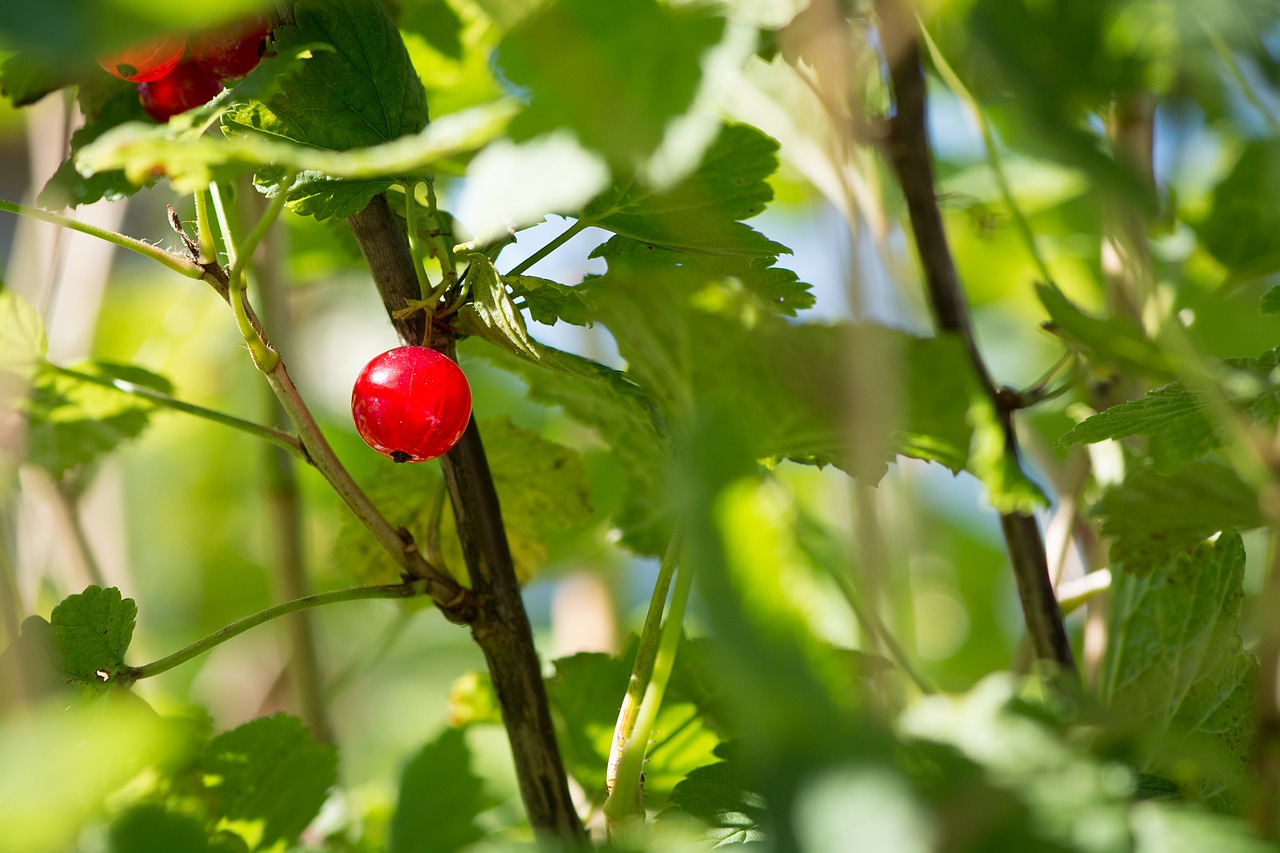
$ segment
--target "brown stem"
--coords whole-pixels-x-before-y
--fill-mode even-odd
[[[882,39],[887,55],[895,106],[886,142],[888,157],[904,195],[934,319],[940,330],[960,335],[976,373],[999,418],[1004,434],[1005,454],[1020,465],[1020,451],[1012,417],[1016,404],[995,385],[976,342],[966,299],[947,240],[937,199],[927,132],[926,87],[914,18],[901,0],[881,0],[877,4]],[[1076,667],[1049,575],[1043,539],[1036,519],[1030,514],[1014,512],[1000,516],[1031,643],[1037,658],[1057,662],[1065,671],[1076,674]]]
[[[512,749],[520,790],[530,823],[536,832],[576,843],[586,835],[571,799],[555,735],[537,653],[512,562],[496,491],[474,417],[457,446],[441,459],[476,605],[471,624],[473,635],[485,655]],[[413,345],[423,343],[426,330],[421,312],[397,321],[394,313],[418,297],[418,285],[408,242],[384,196],[377,196],[365,209],[348,220],[371,270],[385,306],[402,340]],[[453,336],[446,331],[434,333],[427,343],[453,357]]]

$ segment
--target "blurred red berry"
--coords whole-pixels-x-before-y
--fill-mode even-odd
[[[213,30],[192,36],[189,46],[192,60],[223,80],[242,77],[255,68],[262,57],[269,31],[268,19],[260,13],[250,17]]]
[[[145,82],[157,79],[169,73],[182,59],[187,45],[186,35],[170,34],[133,45],[112,53],[98,56],[97,60],[100,66],[110,73],[130,82]]]
[[[158,79],[138,84],[138,95],[143,107],[156,121],[166,122],[173,116],[206,103],[224,90],[221,79],[204,68],[189,60],[180,63],[168,74]]]

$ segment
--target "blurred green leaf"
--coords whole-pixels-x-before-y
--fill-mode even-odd
[[[1259,304],[1259,310],[1262,315],[1267,316],[1273,316],[1280,315],[1280,285],[1270,287],[1264,294]]]
[[[389,853],[452,853],[484,837],[485,833],[475,822],[475,818],[490,805],[483,791],[483,780],[472,770],[472,758],[462,729],[446,727],[435,740],[428,743],[407,763],[402,774],[396,809],[390,826]]]
[[[1085,312],[1069,300],[1054,284],[1036,283],[1036,293],[1052,320],[1051,332],[1080,347],[1096,362],[1159,377],[1169,375],[1169,368],[1163,355],[1155,344],[1147,338],[1139,328],[1122,316],[1097,317]]]
[[[740,222],[761,213],[774,194],[766,179],[777,169],[777,142],[754,128],[743,125],[727,125],[704,155],[700,167],[669,190],[654,192],[632,181],[621,182],[589,205],[581,216],[590,224],[604,228],[624,237],[678,251],[748,258],[773,258],[789,250]]]
[[[46,56],[19,52],[5,60],[0,67],[0,94],[8,98],[15,107],[29,106],[51,93],[78,81],[81,72],[91,73],[88,68],[73,68],[62,62],[55,61]]]
[[[1206,812],[1183,803],[1155,801],[1145,801],[1134,806],[1131,813],[1135,853],[1199,853],[1210,850],[1220,853],[1265,853],[1274,849],[1271,845],[1256,837],[1249,827],[1238,820]]]
[[[315,817],[325,800],[329,788],[337,782],[337,753],[334,747],[318,743],[298,719],[282,714],[256,719],[215,737],[204,750],[199,767],[216,808],[224,819],[258,827],[259,838],[246,838],[252,848],[268,847],[280,840],[293,841]]]
[[[1149,468],[1132,469],[1121,484],[1111,487],[1095,505],[1093,512],[1102,519],[1102,533],[1112,539],[1111,557],[1114,564],[1123,565],[1128,571],[1141,574],[1160,567],[1178,553],[1188,551],[1218,531],[1256,527],[1264,523],[1256,493],[1230,468],[1213,460],[1190,463],[1167,473]]]
[[[1280,228],[1280,212],[1276,211],[1273,201],[1280,188],[1280,140],[1259,140],[1247,143],[1231,171],[1214,189],[1211,209],[1196,229],[1202,242],[1213,255],[1239,277],[1261,276],[1280,270],[1280,250],[1275,246],[1274,235]]]
[[[108,832],[108,850],[112,853],[201,853],[208,853],[210,846],[203,825],[192,816],[172,811],[159,804],[142,804],[130,808],[113,820]]]
[[[443,55],[456,60],[461,59],[463,51],[462,40],[463,21],[447,0],[409,0],[398,20],[401,31],[420,34],[429,44]]]
[[[10,411],[27,392],[45,357],[48,345],[43,320],[28,301],[0,283],[0,407]]]
[[[714,16],[709,7],[660,5],[656,0],[626,0],[602,5],[592,0],[563,0],[545,5],[505,36],[495,57],[507,79],[526,92],[532,104],[512,128],[518,138],[528,139],[564,126],[574,131],[584,145],[600,151],[613,163],[630,167],[657,148],[668,122],[688,110],[699,85],[701,56],[719,40],[725,20]]]
[[[101,200],[117,200],[130,196],[154,176],[149,173],[133,181],[119,168],[96,170],[86,175],[77,170],[77,158],[81,152],[105,134],[125,123],[148,121],[137,96],[136,85],[104,73],[86,80],[78,88],[78,102],[85,119],[83,125],[72,134],[69,155],[42,189],[39,200],[42,205],[51,209],[92,203]]]
[[[1029,809],[1030,829],[1045,842],[1044,847],[1092,853],[1120,853],[1129,849],[1128,804],[1135,785],[1132,773],[1120,764],[1098,762],[1052,726],[1046,710],[1019,698],[1020,683],[1010,674],[995,674],[985,679],[963,696],[927,696],[907,710],[900,719],[900,727],[909,738],[949,745],[982,769],[986,783],[1015,794]],[[972,828],[999,832],[1003,821],[996,815],[972,815]]]
[[[502,725],[501,712],[489,672],[476,670],[465,674],[455,679],[449,690],[449,725],[458,728],[473,724],[485,724]]]
[[[76,467],[93,463],[125,441],[138,437],[147,426],[154,407],[152,403],[118,390],[82,381],[46,366],[37,375],[28,400],[22,408],[28,423],[27,460],[44,468],[57,478]],[[165,378],[135,366],[98,361],[70,365],[78,371],[100,376],[118,378],[165,393],[173,390]]]
[[[1238,809],[1253,737],[1253,713],[1258,664],[1243,646],[1240,633],[1245,555],[1240,535],[1230,531],[1147,572],[1114,571],[1108,631],[1116,640],[1108,644],[1100,678],[1102,698],[1123,721],[1154,741],[1143,769],[1178,779],[1188,795],[1217,809]]]

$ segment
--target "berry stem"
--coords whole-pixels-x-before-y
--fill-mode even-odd
[[[270,607],[232,623],[174,653],[147,664],[129,668],[122,673],[122,680],[126,685],[168,671],[209,651],[224,642],[248,630],[271,620],[307,609],[340,602],[359,600],[409,598],[421,595],[427,590],[427,580],[417,580],[407,583],[350,588],[305,596]]]
[[[504,275],[518,275],[524,273],[534,265],[591,225],[589,221],[579,218],[563,232],[527,258],[517,264]]]

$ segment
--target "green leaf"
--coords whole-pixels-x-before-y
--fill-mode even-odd
[[[483,780],[472,770],[472,758],[462,729],[446,728],[435,740],[426,744],[409,762],[402,773],[396,810],[391,822],[389,845],[390,853],[452,853],[484,837],[485,833],[475,822],[475,818],[490,805],[483,791]]]
[[[631,239],[679,251],[751,258],[773,258],[789,250],[739,221],[760,214],[774,195],[766,179],[777,169],[777,143],[756,129],[742,125],[727,125],[706,153],[698,169],[669,190],[655,193],[633,182],[618,185],[588,206],[581,217],[594,225]]]
[[[622,541],[636,553],[657,556],[665,549],[670,533],[667,515],[670,504],[666,483],[671,454],[663,420],[648,395],[625,374],[585,358],[538,345],[538,359],[520,358],[506,347],[484,345],[479,342],[462,345],[467,350],[520,377],[528,385],[530,398],[541,403],[562,407],[569,416],[596,432],[608,449],[608,461],[617,464],[626,482],[622,505],[612,519],[622,533]],[[466,309],[459,315],[465,321]]]
[[[118,168],[107,168],[81,173],[76,166],[80,153],[105,134],[118,127],[129,123],[148,121],[137,97],[136,86],[106,73],[89,78],[78,87],[78,101],[86,123],[72,134],[69,155],[41,191],[38,202],[51,209],[92,203],[101,200],[118,200],[129,196],[155,177],[150,173],[139,175],[133,180]]]
[[[1099,761],[1067,737],[1054,722],[1052,708],[1032,703],[1022,697],[1024,687],[1012,674],[1002,673],[988,676],[964,695],[931,695],[912,705],[899,719],[899,729],[911,740],[951,747],[982,770],[980,776],[969,783],[949,805],[962,808],[972,795],[993,808],[1000,797],[977,793],[985,785],[1014,794],[1029,812],[1029,829],[1040,843],[1009,846],[992,845],[992,849],[1042,849],[1105,853],[1129,849],[1128,810],[1134,787],[1133,774],[1124,765]],[[990,832],[1008,831],[1009,816],[983,819],[974,814],[974,825]],[[936,773],[932,783],[946,786],[960,774],[953,771],[945,776]],[[930,751],[920,750],[919,759],[932,764]],[[1081,826],[1089,826],[1088,834],[1078,832]]]
[[[0,407],[11,411],[27,393],[46,355],[48,344],[42,319],[28,301],[13,291],[5,288],[0,283]]]
[[[967,457],[970,432],[964,413],[974,384],[952,341],[919,342],[902,333],[872,326],[851,327],[787,323],[733,281],[707,281],[693,270],[679,268],[661,273],[615,261],[607,276],[590,280],[581,287],[594,316],[612,331],[632,377],[644,387],[670,422],[688,425],[701,412],[717,410],[748,426],[756,458],[788,459],[819,465],[830,463],[872,482],[878,481],[896,450],[962,467]],[[906,364],[908,400],[886,394],[867,404],[878,406],[878,433],[857,435],[862,446],[852,447],[846,410],[847,367],[858,352],[878,363]]]
[[[207,853],[210,849],[209,840],[201,823],[189,815],[173,811],[160,804],[141,804],[132,807],[114,819],[108,831],[108,852],[119,853]]]
[[[1135,805],[1131,811],[1131,823],[1134,839],[1134,853],[1200,853],[1211,850],[1215,853],[1266,853],[1275,849],[1256,836],[1245,823],[1235,818],[1210,813],[1183,803],[1162,801],[1145,801]]]
[[[1186,551],[1219,531],[1260,526],[1264,523],[1256,493],[1230,468],[1215,461],[1201,461],[1188,464],[1168,473],[1149,468],[1140,468],[1130,472],[1122,484],[1110,488],[1094,507],[1093,513],[1101,517],[1103,534],[1113,539],[1111,554],[1113,563],[1122,565],[1132,572],[1143,572],[1160,567],[1173,556]]]
[[[780,314],[795,316],[798,311],[812,307],[816,301],[807,284],[802,282],[794,272],[773,266],[771,258],[753,258],[683,252],[637,241],[616,235],[592,251],[591,257],[619,261],[632,266],[659,269],[677,266],[693,270],[709,279],[735,279],[760,300],[762,304],[772,307]]]
[[[9,98],[14,107],[30,106],[49,94],[75,82],[83,69],[72,69],[65,63],[56,61],[45,56],[19,52],[5,60],[0,67],[0,95]]]
[[[1068,299],[1054,284],[1036,283],[1036,292],[1052,321],[1049,330],[1080,347],[1095,361],[1152,376],[1161,377],[1169,375],[1169,367],[1159,348],[1133,323],[1118,315],[1102,318],[1086,313]]]
[[[671,801],[677,811],[701,820],[707,827],[707,837],[717,846],[765,840],[760,826],[764,821],[766,805],[762,797],[750,789],[748,780],[735,761],[720,761],[694,770],[673,789]],[[672,809],[659,814],[659,820],[671,820],[675,813]]]
[[[476,724],[502,725],[501,710],[492,683],[491,677],[487,671],[472,671],[456,678],[450,687],[448,698],[449,711],[448,722],[450,726],[459,727]]]
[[[1264,316],[1273,316],[1280,315],[1280,285],[1269,287],[1262,297],[1259,304],[1259,312]]]
[[[116,448],[120,443],[139,436],[148,424],[155,405],[118,390],[78,380],[46,366],[37,375],[29,397],[23,408],[28,424],[27,451],[29,461],[42,467],[58,478],[74,468],[90,464]],[[172,393],[171,385],[163,377],[134,366],[92,361],[72,366],[78,371],[106,377],[115,377],[165,393]]]
[[[1059,446],[1144,435],[1151,438],[1150,456],[1162,465],[1173,465],[1201,457],[1221,445],[1210,402],[1179,381],[1151,390],[1144,398],[1118,404],[1081,422],[1058,439]],[[1224,394],[1240,413],[1268,428],[1273,428],[1280,419],[1280,392],[1274,385],[1273,374],[1280,362],[1280,350],[1272,350],[1257,358],[1227,360],[1215,378]]]
[[[337,751],[331,746],[317,743],[300,721],[284,714],[253,720],[214,738],[207,746],[200,760],[200,770],[224,820],[257,825],[260,838],[246,838],[252,848],[269,846],[280,840],[292,840],[302,832],[320,810],[329,788],[337,782]]]
[[[1101,697],[1121,719],[1151,740],[1143,769],[1177,779],[1187,793],[1216,808],[1237,808],[1253,736],[1253,710],[1258,664],[1243,648],[1240,632],[1245,554],[1241,538],[1229,531],[1211,543],[1206,543],[1141,576],[1125,570],[1113,574],[1109,623],[1110,642],[1102,666]]]
[[[300,0],[295,14],[297,27],[280,27],[274,32],[278,51],[284,54],[310,47],[312,58],[280,82],[280,91],[265,100],[235,106],[224,116],[224,125],[234,133],[251,131],[321,149],[344,151],[386,143],[425,128],[428,118],[425,93],[410,60],[399,31],[381,4],[358,0]],[[342,186],[348,206],[359,191]],[[311,209],[325,209],[325,205],[311,197]],[[331,46],[332,50],[312,47],[316,45]],[[334,209],[348,209],[334,202]]]
[[[550,553],[550,539],[559,533],[584,526],[593,520],[589,486],[577,452],[502,418],[479,423],[499,499],[505,528],[518,577],[523,582],[535,577]],[[408,527],[420,542],[425,541],[435,510],[444,505],[441,550],[450,568],[463,576],[465,563],[437,467],[420,465],[380,465],[376,478],[361,485],[394,525]],[[344,517],[337,546],[351,572],[362,581],[389,582],[399,576],[397,566],[352,518]]]
[[[590,490],[578,451],[545,439],[533,431],[516,425],[506,418],[483,421],[480,426],[490,467],[499,496],[502,514],[518,578],[523,583],[534,577],[546,562],[550,550],[549,539],[557,533],[585,527],[594,519]],[[442,546],[450,565],[464,566],[458,536],[448,535]],[[452,509],[446,506],[446,518],[452,518]]]
[[[1273,140],[1257,140],[1247,143],[1229,174],[1214,190],[1211,210],[1196,229],[1206,248],[1223,264],[1242,277],[1258,277],[1280,270],[1280,251],[1275,246],[1273,236],[1280,227],[1280,214],[1273,203],[1276,193],[1280,193],[1280,166],[1276,163],[1280,152],[1280,142]]]
[[[567,126],[584,145],[601,151],[611,163],[624,166],[634,166],[658,147],[668,122],[688,110],[699,85],[702,55],[719,41],[725,22],[701,6],[671,7],[652,0],[624,0],[603,4],[588,0],[561,0],[547,4],[509,33],[499,46],[496,60],[509,80],[528,94],[532,105],[512,129],[519,138],[527,139]]]
[[[105,589],[91,585],[81,593],[68,596],[53,609],[50,619],[50,633],[54,665],[69,683],[93,690],[105,690],[126,668],[124,657],[131,641],[136,621],[137,607],[132,598],[122,598],[118,588]]]
[[[575,288],[546,279],[525,275],[505,277],[504,281],[511,289],[510,294],[512,299],[523,299],[523,307],[528,310],[532,319],[542,324],[553,325],[562,320],[575,326],[589,326],[586,304]]]
[[[968,468],[986,486],[988,498],[993,508],[1001,514],[1020,513],[1029,514],[1048,504],[1048,498],[1040,487],[1027,475],[1020,460],[1009,452],[1005,428],[986,394],[979,392],[973,394],[968,418],[973,427],[973,439]]]
[[[436,50],[445,56],[455,60],[461,60],[463,55],[462,35],[463,23],[460,17],[447,0],[415,0],[405,9],[398,22],[401,31],[419,34]]]

